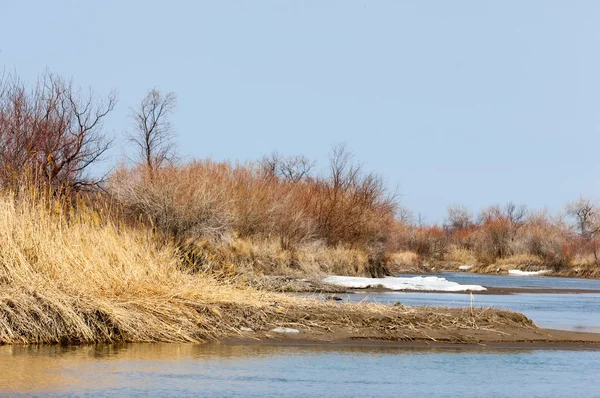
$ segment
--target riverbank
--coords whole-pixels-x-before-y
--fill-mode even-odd
[[[257,339],[241,338],[233,338],[220,341],[220,344],[233,346],[244,345],[318,347],[371,348],[384,349],[389,348],[440,349],[448,349],[452,350],[461,349],[488,350],[486,349],[504,350],[600,350],[600,333],[573,332],[549,329],[537,329],[536,333],[510,335],[508,338],[498,339],[496,335],[481,339],[482,335],[479,336],[480,340],[470,342],[439,339],[434,340],[430,339],[400,340],[343,338],[326,340],[313,336],[301,336]]]
[[[545,341],[531,320],[520,314],[501,310],[472,308],[462,309],[407,307],[401,305],[359,304],[312,300],[271,292],[272,287],[260,286],[246,274],[201,272],[186,265],[180,249],[171,242],[158,239],[147,228],[128,226],[83,207],[76,213],[53,202],[31,196],[16,201],[9,196],[0,197],[0,300],[0,344],[87,344],[129,342],[170,342],[193,343],[240,338],[266,340],[282,339],[285,335],[273,331],[278,328],[297,329],[302,339],[327,341],[340,340],[443,341],[458,343],[473,343],[498,341],[507,336],[534,336]],[[304,279],[302,283],[314,290],[326,291],[319,283]],[[265,278],[276,284],[291,283],[289,279]]]
[[[244,332],[232,339],[224,339],[225,343],[253,342],[268,344],[325,344],[367,346],[373,345],[406,347],[413,346],[456,346],[490,345],[500,348],[512,346],[530,347],[579,348],[584,347],[600,349],[600,333],[575,332],[537,328],[529,319],[517,313],[492,309],[463,308],[459,309],[423,307],[386,306],[382,307],[376,304],[355,304],[355,307],[343,307],[349,304],[335,304],[327,307],[325,311],[317,313],[309,313],[304,309],[288,309],[280,320],[282,327],[296,327],[297,333],[277,333],[270,330],[258,329]],[[368,307],[373,312],[365,311]]]
[[[267,298],[280,300],[257,305],[244,305],[240,303],[196,304],[195,309],[202,317],[203,323],[197,325],[196,333],[187,335],[169,334],[172,327],[165,323],[163,335],[154,339],[140,338],[125,331],[115,330],[113,336],[97,336],[95,343],[144,342],[217,342],[225,344],[279,344],[306,345],[325,344],[359,346],[412,347],[468,347],[523,348],[576,349],[581,348],[600,349],[600,334],[592,333],[563,331],[537,328],[531,320],[519,313],[488,308],[453,308],[413,307],[367,303],[335,303],[273,294]],[[66,345],[88,343],[64,334],[60,340],[46,342]],[[22,339],[18,341],[2,341],[2,343],[39,343],[40,341]]]
[[[395,290],[383,288],[369,288],[361,289],[355,288],[344,291],[336,290],[340,287],[334,286],[329,292],[325,285],[321,285],[317,291],[309,290],[296,292],[301,293],[330,293],[333,300],[336,294],[373,293],[383,293],[387,292],[406,293],[416,293],[433,294],[440,293],[447,294],[466,295],[470,294],[477,295],[501,295],[524,294],[588,294],[592,293],[596,294],[600,293],[600,290],[594,289],[553,288],[521,288],[499,287],[485,287],[487,290],[469,291],[456,291],[434,290]]]
[[[575,294],[600,293],[600,288],[546,287],[508,287],[486,286],[484,282],[480,285],[485,289],[469,289],[467,285],[457,284],[458,290],[435,290],[435,284],[448,284],[444,274],[436,274],[435,283],[426,289],[418,289],[408,283],[406,289],[395,289],[382,286],[384,279],[376,278],[337,277],[319,278],[297,278],[286,276],[276,276],[272,275],[254,276],[248,279],[248,285],[263,291],[286,293],[304,293],[325,294],[330,300],[335,300],[336,294],[371,293],[394,292],[419,293],[440,293],[486,295],[530,294]],[[334,278],[352,280],[357,279],[370,283],[364,287],[336,285],[328,281]],[[473,273],[459,273],[450,275],[466,276],[471,275],[481,275]],[[419,279],[427,276],[427,274],[414,274],[412,278]],[[407,280],[407,276],[405,275],[398,280]]]

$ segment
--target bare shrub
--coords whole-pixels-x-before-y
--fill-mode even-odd
[[[319,235],[326,240],[328,244],[334,246],[342,243],[361,246],[379,246],[385,243],[388,238],[389,231],[394,219],[396,204],[394,197],[389,195],[382,178],[374,173],[364,174],[361,165],[355,162],[352,155],[347,151],[345,145],[339,145],[334,148],[330,157],[329,177],[317,179],[313,185],[313,213],[316,219]]]
[[[470,229],[474,224],[472,215],[470,211],[464,206],[455,204],[448,207],[446,219],[444,225],[445,229],[452,233],[458,232]]]
[[[493,263],[496,259],[506,257],[512,254],[511,247],[511,242],[514,232],[510,223],[507,219],[502,218],[486,221],[473,235],[473,250],[478,260],[484,263]]]
[[[86,93],[79,89],[73,87],[72,83],[50,73],[45,73],[39,80],[36,86],[30,90],[15,76],[5,78],[0,83],[0,183],[6,185],[17,180],[27,174],[35,176],[40,184],[48,185],[56,189],[79,189],[91,186],[99,182],[86,175],[89,166],[98,161],[109,147],[111,143],[102,133],[103,121],[116,104],[116,96],[111,93],[105,101],[100,100],[90,91]]]
[[[424,257],[438,259],[442,260],[448,249],[449,240],[447,235],[443,229],[437,226],[433,226],[429,227],[422,227],[416,228],[412,237],[409,243],[409,249]]]
[[[112,176],[109,189],[131,217],[148,221],[156,229],[185,243],[185,247],[192,247],[194,240],[222,236],[227,233],[240,239],[278,242],[281,249],[290,255],[289,267],[299,268],[298,248],[311,242],[322,241],[329,247],[363,250],[369,255],[369,269],[379,276],[386,273],[383,260],[394,221],[395,202],[387,193],[382,179],[374,174],[365,174],[350,160],[350,156],[342,151],[332,158],[332,172],[330,176],[315,178],[295,178],[264,172],[264,165],[250,163],[233,165],[225,162],[199,161],[185,165],[164,167],[147,174],[145,165],[130,169],[123,167]]]
[[[298,246],[317,239],[316,222],[310,215],[308,206],[311,201],[306,196],[308,190],[301,186],[287,186],[282,193],[277,201],[273,204],[272,219],[272,232],[279,237],[281,248],[285,250],[295,250]]]
[[[156,171],[152,179],[143,169],[128,169],[123,167],[113,174],[110,180],[110,190],[117,200],[121,202],[130,216],[149,222],[157,230],[167,234],[179,240],[189,237],[199,237],[204,236],[211,237],[220,236],[228,230],[232,223],[232,216],[230,210],[230,203],[223,185],[215,184],[213,178],[219,175],[218,167],[201,167],[193,164],[179,168],[166,168]]]
[[[274,151],[271,155],[263,157],[259,163],[261,169],[265,175],[276,177],[293,182],[298,182],[309,177],[311,170],[315,167],[315,162],[310,160],[304,156],[295,156],[285,157]]]
[[[590,200],[581,197],[576,201],[568,203],[566,207],[566,213],[574,222],[574,226],[577,236],[573,238],[573,243],[577,254],[582,255],[591,254],[596,265],[599,261],[598,255],[600,248],[600,208]]]
[[[473,233],[473,249],[478,260],[484,263],[492,263],[497,259],[508,257],[514,253],[513,243],[518,229],[524,225],[527,213],[525,205],[518,206],[510,202],[503,208],[497,205],[483,210],[479,215],[480,225],[478,229]]]
[[[528,254],[537,256],[543,260],[544,264],[558,270],[568,265],[572,259],[572,256],[566,248],[568,241],[568,231],[565,225],[559,220],[552,220],[545,213],[540,213],[529,217],[526,224],[519,232],[516,238],[519,246],[515,251],[519,253]]]

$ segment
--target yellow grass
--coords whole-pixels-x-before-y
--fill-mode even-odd
[[[505,258],[497,260],[494,265],[501,269],[524,269],[528,267],[544,267],[544,260],[537,256],[529,254],[518,254]]]
[[[401,272],[407,269],[412,269],[420,265],[420,257],[417,253],[410,251],[400,251],[389,254],[386,263],[388,270],[393,274]]]
[[[217,273],[241,274],[255,273],[259,275],[272,275],[319,278],[328,275],[362,275],[366,273],[366,267],[368,260],[367,254],[363,250],[340,247],[330,247],[318,242],[303,244],[292,250],[284,250],[276,239],[258,239],[226,237],[217,241],[200,240],[190,243],[187,249],[200,254],[203,258],[205,265],[203,271],[212,271]]]
[[[240,328],[245,325],[267,337],[270,329],[277,326],[298,327],[308,332],[330,333],[333,330],[350,331],[354,337],[372,336],[395,339],[427,338],[433,329],[455,339],[449,332],[452,328],[469,329],[515,326],[530,329],[531,322],[522,316],[500,311],[476,310],[475,312],[424,309],[424,311],[401,306],[320,303],[316,301],[260,292],[211,279],[200,272],[184,272],[178,250],[168,243],[158,244],[148,231],[116,224],[81,206],[79,212],[63,210],[53,202],[25,195],[18,200],[0,193],[0,343],[196,342],[242,335]],[[318,268],[336,271],[336,264],[359,254],[342,250],[329,259],[317,247],[312,254],[316,257],[302,260],[311,253],[307,250],[298,256],[301,260],[312,264],[325,263]],[[256,250],[248,246],[237,250]]]
[[[259,293],[219,284],[209,278],[190,275],[180,271],[175,249],[168,245],[156,245],[147,231],[120,227],[108,222],[104,224],[94,212],[85,216],[70,214],[41,201],[30,199],[15,201],[3,194],[0,198],[0,342],[45,342],[52,343],[64,341],[87,342],[120,340],[143,341],[199,341],[217,335],[214,319],[219,317],[218,304],[242,302],[246,305],[260,305],[266,301]]]
[[[446,260],[458,266],[463,265],[474,265],[478,262],[472,251],[463,248],[457,247],[452,247],[446,256]]]

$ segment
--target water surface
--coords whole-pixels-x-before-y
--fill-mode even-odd
[[[8,396],[31,395],[58,396],[133,396],[278,397],[385,397],[394,396],[463,397],[591,397],[599,395],[596,380],[600,362],[600,353],[592,351],[511,351],[356,348],[330,347],[310,347],[198,345],[133,344],[118,347],[108,346],[64,348],[56,347],[0,347],[0,394]]]
[[[595,279],[573,278],[534,276],[521,276],[497,275],[447,272],[435,274],[429,274],[425,276],[437,276],[445,278],[450,281],[456,282],[462,284],[474,284],[488,287],[509,288],[554,289],[572,289],[595,290],[600,290],[600,280]],[[417,275],[402,274],[396,276],[409,277]]]

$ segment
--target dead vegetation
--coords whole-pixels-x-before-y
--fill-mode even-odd
[[[443,226],[430,225],[426,226],[397,221],[393,236],[395,250],[403,252],[411,252],[417,255],[420,263],[433,265],[437,270],[455,270],[461,266],[471,266],[470,272],[501,272],[511,269],[518,269],[527,271],[552,270],[552,275],[560,276],[600,277],[600,266],[597,253],[600,246],[600,221],[598,207],[589,199],[580,199],[566,206],[564,212],[553,215],[546,211],[527,211],[525,207],[509,203],[504,206],[493,206],[485,209],[475,218],[462,206],[451,206],[448,211],[448,216]]]
[[[388,306],[377,304],[358,304],[316,303],[312,301],[303,300],[288,306],[277,307],[266,313],[262,311],[244,314],[244,326],[258,332],[268,333],[272,326],[295,328],[309,334],[311,338],[328,340],[345,339],[414,340],[441,340],[457,342],[470,342],[479,341],[478,332],[486,335],[486,339],[494,338],[500,340],[509,335],[521,333],[525,330],[534,332],[536,328],[530,320],[522,315],[513,312],[487,309],[454,309],[419,307],[407,307],[400,305]]]
[[[147,342],[195,342],[239,336],[241,327],[249,327],[260,333],[268,333],[272,328],[281,326],[301,328],[305,332],[343,330],[355,336],[378,336],[382,338],[428,338],[424,330],[492,329],[497,325],[531,327],[530,321],[519,315],[489,310],[475,310],[468,312],[440,309],[412,309],[399,306],[348,304],[334,304],[263,292],[243,286],[232,279],[211,277],[206,273],[195,273],[181,267],[181,257],[176,247],[157,239],[146,228],[136,228],[114,221],[108,210],[103,213],[87,207],[82,201],[76,206],[59,202],[32,189],[17,196],[4,194],[0,198],[0,291],[0,343],[90,343],[124,341]]]

